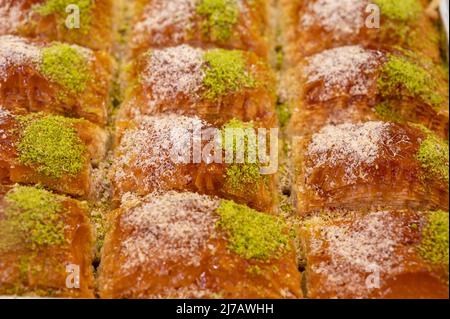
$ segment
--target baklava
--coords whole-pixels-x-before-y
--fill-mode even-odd
[[[131,122],[120,137],[114,153],[111,175],[113,190],[113,200],[118,203],[124,194],[132,192],[142,196],[155,192],[162,192],[172,190],[198,192],[202,194],[215,195],[246,204],[261,211],[272,211],[274,206],[275,174],[269,169],[277,164],[270,161],[274,158],[266,153],[266,147],[273,138],[277,140],[277,136],[268,136],[267,131],[258,132],[252,123],[233,120],[221,127],[214,126],[198,117],[190,117],[171,114],[141,117],[137,122]],[[259,150],[263,151],[265,156],[260,156]],[[258,139],[264,133],[263,139]],[[277,145],[273,149],[278,150]]]
[[[440,61],[440,36],[434,24],[426,14],[425,9],[426,3],[422,0],[338,0],[281,0],[281,9],[283,13],[282,26],[284,30],[283,35],[287,58],[290,63],[295,63],[305,57],[333,48],[349,45],[359,44],[367,47],[378,48],[398,46],[419,52],[436,62]]]
[[[268,57],[269,50],[267,41],[270,30],[268,20],[268,16],[271,0],[137,0],[134,4],[134,16],[130,39],[130,50],[134,56],[153,48],[171,47],[183,44],[189,44],[203,48],[214,47],[219,47],[227,49],[237,49],[251,51],[264,58]]]
[[[114,0],[0,0],[0,35],[15,35],[47,41],[59,41],[69,43],[77,44],[97,50],[108,50],[112,47],[113,33],[114,5]]]
[[[295,196],[298,214],[306,215],[323,210],[340,210],[344,209],[366,211],[382,209],[406,209],[431,210],[440,209],[448,211],[449,205],[449,144],[422,126],[411,126],[389,122],[371,121],[365,123],[352,124],[328,125],[313,135],[297,139],[293,145],[296,175],[295,188]]]
[[[268,65],[252,53],[234,50],[215,49],[203,50],[186,45],[176,47],[152,50],[143,54],[133,63],[128,68],[129,73],[126,79],[129,88],[126,92],[125,100],[119,112],[119,119],[131,119],[139,115],[153,115],[163,113],[173,113],[185,115],[196,115],[216,125],[222,125],[233,118],[237,118],[243,121],[253,121],[261,123],[266,127],[272,127],[276,126],[275,101],[275,78]]]
[[[144,198],[137,198],[129,194],[114,215],[112,225],[108,233],[103,250],[102,260],[99,270],[99,293],[102,298],[257,298],[297,298],[301,296],[300,287],[300,275],[297,270],[293,249],[288,229],[284,222],[277,217],[262,213],[230,201],[193,193],[168,192],[162,195],[150,195]]]
[[[407,50],[394,50],[388,51],[365,49],[360,46],[347,46],[328,50],[307,58],[292,71],[296,73],[299,82],[293,86],[292,119],[287,130],[294,135],[301,135],[318,131],[323,125],[370,120],[384,120],[403,123],[408,122],[420,123],[434,131],[444,138],[448,138],[449,125],[448,94],[448,76],[442,67],[421,56]]]
[[[110,83],[112,70],[112,59],[105,53],[92,51],[79,46],[56,42],[49,43],[38,42],[15,36],[0,36],[0,104],[12,111],[22,113],[42,111],[71,117],[84,118],[102,126],[107,124],[109,104]]]
[[[6,110],[0,104],[0,181],[4,184],[16,183],[33,184],[40,184],[58,192],[87,198],[95,191],[91,186],[91,168],[102,160],[106,151],[107,133],[99,127],[85,120],[66,118],[61,116],[39,113],[17,116]]]
[[[54,194],[41,188],[22,186],[15,185],[7,193],[0,196],[0,295],[9,295],[39,297],[94,298],[94,279],[92,263],[93,253],[93,235],[88,216],[87,205],[64,196]]]
[[[449,261],[449,218],[448,211],[429,211],[423,212],[408,210],[399,211],[376,211],[365,214],[354,212],[339,217],[332,213],[322,214],[305,221],[300,232],[306,261],[305,280],[306,297],[311,298],[351,298],[355,299],[368,298],[401,299],[418,298],[435,299],[439,298],[448,299]]]

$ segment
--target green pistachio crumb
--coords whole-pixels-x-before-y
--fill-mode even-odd
[[[374,109],[375,113],[379,115],[383,120],[393,122],[398,122],[396,123],[402,122],[401,116],[396,111],[388,101],[384,101],[376,105]]]
[[[244,88],[253,88],[255,85],[255,81],[251,75],[247,73],[246,63],[243,52],[234,50],[213,49],[205,53],[204,59],[206,63],[205,68],[205,75],[203,79],[203,83],[207,89],[205,95],[205,97],[211,100],[216,100],[230,93],[238,91]]]
[[[239,8],[236,0],[201,0],[197,6],[196,12],[205,19],[202,24],[203,32],[208,35],[214,40],[222,42],[227,41],[232,35],[234,25],[238,22],[239,12]]]
[[[425,133],[426,137],[421,143],[419,150],[417,154],[417,158],[421,164],[426,173],[426,177],[433,178],[438,178],[444,181],[448,184],[449,182],[449,147],[448,143],[440,138],[432,132],[426,128],[420,125],[415,125],[418,127]]]
[[[279,103],[276,110],[277,110],[279,122],[281,126],[282,127],[286,127],[287,123],[288,124],[291,117],[291,112],[289,107],[288,104],[284,103]]]
[[[416,19],[422,10],[423,10],[419,0],[374,0],[373,2],[378,5],[383,15],[390,19],[404,21],[410,21]]]
[[[42,56],[42,62],[40,66],[42,73],[51,80],[62,86],[71,93],[80,93],[84,91],[89,77],[88,61],[78,48],[67,44],[57,43],[43,49]]]
[[[85,146],[82,142],[73,126],[74,123],[80,120],[71,119],[60,116],[42,116],[42,114],[33,114],[19,118],[23,129],[18,146],[18,159],[22,164],[33,167],[40,173],[51,178],[60,178],[65,175],[76,176],[82,169],[85,162]]]
[[[429,103],[434,106],[437,106],[443,102],[443,97],[436,92],[437,84],[431,73],[419,65],[411,61],[407,58],[393,55],[389,55],[388,60],[384,65],[382,69],[381,75],[378,81],[379,90],[383,96],[387,96],[403,94],[407,94],[411,96],[421,98],[424,102]]]
[[[289,237],[286,230],[286,224],[281,219],[274,216],[258,212],[246,206],[240,205],[228,200],[222,200],[220,205],[217,211],[220,216],[218,226],[226,231],[229,237],[229,248],[236,253],[246,259],[268,260],[272,258],[279,258],[282,253],[289,247]]]
[[[248,122],[246,123],[236,119],[232,119],[223,126],[222,130],[225,141],[225,130],[232,129],[234,130],[233,151],[235,155],[239,153],[244,155],[244,163],[237,163],[229,164],[226,170],[226,184],[230,189],[238,192],[247,191],[251,192],[256,190],[254,186],[265,180],[265,176],[261,175],[260,170],[260,165],[259,160],[251,164],[248,160],[248,151],[249,143],[248,136],[244,130],[253,128],[253,124]],[[238,148],[237,142],[238,134],[242,134],[244,135],[239,137],[243,140],[243,150]]]
[[[45,190],[33,187],[23,186],[16,186],[5,195],[6,206],[4,219],[0,220],[0,248],[7,249],[17,244],[22,244],[33,249],[45,245],[61,245],[65,243],[64,230],[64,225],[60,213],[62,209],[62,204],[63,196],[56,195]],[[26,266],[22,265],[22,268]]]
[[[434,264],[441,265],[445,265],[448,270],[449,262],[449,217],[448,212],[440,211],[430,212],[427,222],[422,231],[422,237],[419,249],[419,253],[422,258]]]

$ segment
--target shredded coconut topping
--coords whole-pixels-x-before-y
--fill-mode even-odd
[[[344,294],[349,293],[357,296],[364,297],[370,292],[366,282],[368,276],[378,271],[381,276],[385,273],[392,274],[396,271],[401,271],[403,256],[398,253],[397,248],[401,248],[403,238],[399,230],[402,226],[400,220],[388,212],[373,212],[361,218],[355,218],[353,222],[347,221],[338,225],[320,227],[320,237],[313,238],[310,253],[314,255],[325,255],[330,256],[330,261],[317,264],[312,267],[314,272],[326,276],[328,284],[339,287],[338,291]]]
[[[318,133],[313,135],[312,140],[308,147],[307,154],[313,159],[313,167],[307,168],[310,171],[315,168],[325,165],[332,167],[345,166],[346,177],[349,181],[365,175],[363,166],[373,164],[375,160],[379,157],[380,149],[386,147],[391,148],[394,155],[398,152],[395,145],[391,143],[388,130],[391,124],[377,121],[373,121],[360,124],[343,124],[335,126],[331,125],[325,127]]]
[[[117,156],[113,164],[113,168],[114,174],[113,178],[117,183],[125,182],[131,178],[134,178],[141,183],[158,188],[163,188],[164,183],[173,178],[178,178],[174,176],[176,165],[180,163],[189,163],[192,154],[193,132],[198,131],[205,127],[206,123],[196,117],[189,117],[170,114],[159,116],[144,116],[139,121],[140,124],[138,128],[126,131],[116,152]]]
[[[383,55],[380,51],[370,50],[366,50],[359,46],[347,46],[328,50],[313,56],[308,59],[308,64],[305,69],[308,84],[319,81],[323,81],[323,88],[319,97],[321,101],[327,100],[339,94],[362,95],[368,94],[368,90],[375,84],[375,77],[369,75],[375,73]]]
[[[26,17],[24,12],[21,7],[23,1],[2,1],[0,4],[0,28],[3,32],[7,33],[11,33],[15,32],[22,22]]]
[[[365,0],[318,0],[316,1],[310,1],[305,12],[300,21],[301,27],[310,27],[317,24],[323,27],[326,31],[331,33],[336,41],[352,35],[357,34],[364,25],[365,16],[364,15],[365,9],[369,2]]]
[[[0,79],[5,79],[8,68],[33,63],[38,63],[41,58],[41,51],[39,47],[35,45],[28,43],[24,38],[13,36],[8,35],[4,36],[0,36]]]
[[[195,10],[198,0],[173,0],[169,1],[165,0],[161,0],[157,1],[152,1],[144,10],[144,19],[135,25],[134,32],[137,36],[141,35],[147,38],[149,33],[154,44],[162,44],[169,39],[174,42],[180,42],[186,35],[192,23],[191,21],[195,13]],[[166,31],[170,28],[170,32]]]
[[[142,75],[144,84],[151,88],[152,99],[160,101],[175,98],[180,94],[184,95],[197,94],[202,84],[204,73],[202,67],[204,62],[202,50],[193,48],[187,45],[181,45],[181,46],[159,50],[153,50],[149,55],[149,61]]]
[[[221,202],[217,199],[193,193],[185,193],[169,192],[161,196],[149,195],[144,202],[123,214],[121,218],[121,228],[127,235],[127,239],[122,242],[122,252],[127,258],[127,262],[124,266],[124,270],[140,266],[148,266],[149,263],[154,264],[181,262],[186,265],[200,266],[202,251],[208,248],[208,239],[213,237],[218,216],[214,213]]]

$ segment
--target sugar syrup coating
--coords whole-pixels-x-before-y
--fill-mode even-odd
[[[235,207],[249,218],[256,217],[262,220],[269,219],[261,224],[257,222],[254,227],[276,223],[276,217],[259,213],[239,205],[212,197],[191,193],[168,192],[162,195],[153,194],[142,199],[128,193],[120,208],[112,216],[112,226],[107,236],[103,251],[102,262],[99,269],[99,290],[101,298],[296,298],[301,297],[299,272],[297,272],[295,259],[289,243],[281,251],[265,259],[242,257],[230,243],[230,236],[222,225],[221,207]],[[284,237],[283,232],[279,229],[272,234],[270,230],[262,231],[262,237],[273,243],[275,233]]]
[[[48,0],[0,0],[0,35],[14,35],[46,41],[59,41],[69,43],[76,44],[96,50],[103,50],[108,51],[112,48],[114,22],[115,16],[115,5],[113,0],[66,0],[62,1]],[[74,5],[78,6],[80,19],[78,28],[75,24],[77,19],[72,19],[76,13]]]
[[[448,230],[448,212],[420,212],[408,210],[398,211],[376,211],[368,213],[350,212],[344,216],[325,212],[306,221],[300,230],[306,263],[306,289],[308,298],[368,298],[387,299],[424,298],[429,299],[448,298],[448,258],[446,263],[440,260],[432,262],[422,252],[424,248],[430,249],[423,243],[428,241],[428,229],[438,226],[434,221],[435,216],[439,216],[439,228],[445,232],[445,228]],[[439,242],[444,246],[432,250],[442,253],[445,249],[445,235]],[[448,257],[448,231],[446,245]],[[436,238],[432,238],[434,245],[438,242]]]
[[[333,125],[326,126],[311,136],[294,139],[294,159],[296,172],[294,190],[298,214],[306,215],[326,209],[360,210],[365,211],[377,209],[402,209],[407,208],[423,210],[436,209],[448,210],[448,143],[422,127],[413,126],[377,121],[370,121],[366,123]]]

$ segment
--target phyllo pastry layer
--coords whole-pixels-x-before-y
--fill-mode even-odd
[[[92,263],[93,253],[93,234],[88,218],[87,205],[64,196],[56,195],[43,189],[16,185],[5,194],[1,196],[0,203],[0,295],[83,298],[94,298],[94,280]]]
[[[306,221],[301,229],[302,244],[306,260],[305,283],[308,298],[424,298],[429,299],[442,298],[448,299],[449,261],[449,212],[440,211],[422,212],[403,210],[401,211],[381,211],[366,213],[349,213],[345,216],[337,216],[333,214],[323,214],[319,217],[314,217]]]
[[[107,133],[99,127],[85,120],[68,118],[40,113],[36,113],[23,116],[16,116],[0,107],[0,180],[2,184],[15,183],[40,184],[59,192],[77,196],[88,197],[95,191],[91,186],[91,171],[92,165],[97,165],[103,158],[106,152]]]
[[[136,55],[152,48],[175,46],[181,44],[189,44],[201,47],[220,47],[228,49],[238,49],[255,52],[259,56],[267,58],[269,50],[267,40],[270,30],[269,26],[268,15],[270,1],[263,0],[139,0],[135,3],[134,17],[130,40],[132,52]]]
[[[297,140],[293,145],[296,174],[295,191],[298,213],[302,215],[327,209],[372,210],[377,209],[395,209],[410,208],[422,210],[438,209],[449,210],[449,144],[422,126],[409,126],[387,122],[371,121],[366,123],[352,124],[330,125],[323,128],[317,133]]]
[[[302,134],[316,131],[321,127],[327,124],[340,124],[346,122],[355,122],[364,120],[377,119],[399,122],[411,122],[423,124],[443,137],[448,137],[449,126],[448,95],[448,76],[445,72],[443,67],[433,64],[430,60],[406,50],[385,51],[365,49],[360,46],[347,46],[325,51],[310,57],[292,71],[296,73],[298,81],[295,85],[292,109],[293,113],[289,129],[292,134]]]
[[[117,203],[125,193],[132,192],[141,195],[170,190],[189,191],[231,199],[262,211],[271,211],[274,203],[275,177],[274,171],[270,170],[272,166],[276,168],[276,163],[271,163],[271,159],[277,159],[265,152],[270,140],[276,143],[278,136],[269,136],[266,130],[257,132],[252,123],[232,120],[222,127],[216,127],[197,117],[189,117],[170,114],[166,115],[141,117],[136,123],[130,122],[128,127],[118,139],[114,154],[111,175],[113,190],[113,198]],[[260,150],[264,151],[264,156],[258,155]],[[277,146],[273,146],[274,152],[278,150]],[[266,140],[259,139],[260,136]]]
[[[92,51],[83,47],[55,42],[49,43],[37,42],[14,36],[0,36],[0,104],[15,112],[35,112],[40,111],[73,117],[84,118],[100,125],[106,125],[109,106],[110,83],[112,71],[112,59],[105,53]]]
[[[287,48],[288,58],[293,62],[298,61],[305,57],[328,49],[347,45],[358,44],[371,47],[381,47],[398,46],[420,52],[436,62],[440,61],[440,37],[436,27],[425,12],[425,7],[429,2],[425,0],[311,0],[304,1],[295,0],[281,0],[281,6],[284,18],[281,22],[284,29],[284,35]]]
[[[119,113],[119,119],[133,118],[139,115],[151,115],[163,113],[175,113],[185,115],[196,115],[217,125],[221,125],[233,118],[262,123],[268,128],[276,123],[275,106],[275,78],[269,66],[254,54],[246,52],[233,50],[213,49],[205,51],[184,45],[171,48],[151,50],[141,55],[135,62],[130,65],[126,81],[128,88],[125,95],[125,100]]]
[[[0,35],[10,34],[48,41],[58,41],[77,44],[97,50],[108,50],[112,47],[113,33],[114,5],[114,0],[0,0]]]
[[[163,195],[151,195],[141,199],[128,195],[121,208],[115,212],[111,228],[107,235],[99,271],[99,290],[101,298],[297,298],[301,296],[300,287],[300,276],[297,270],[290,235],[284,222],[279,218],[261,213],[233,202],[193,193],[170,192]]]

